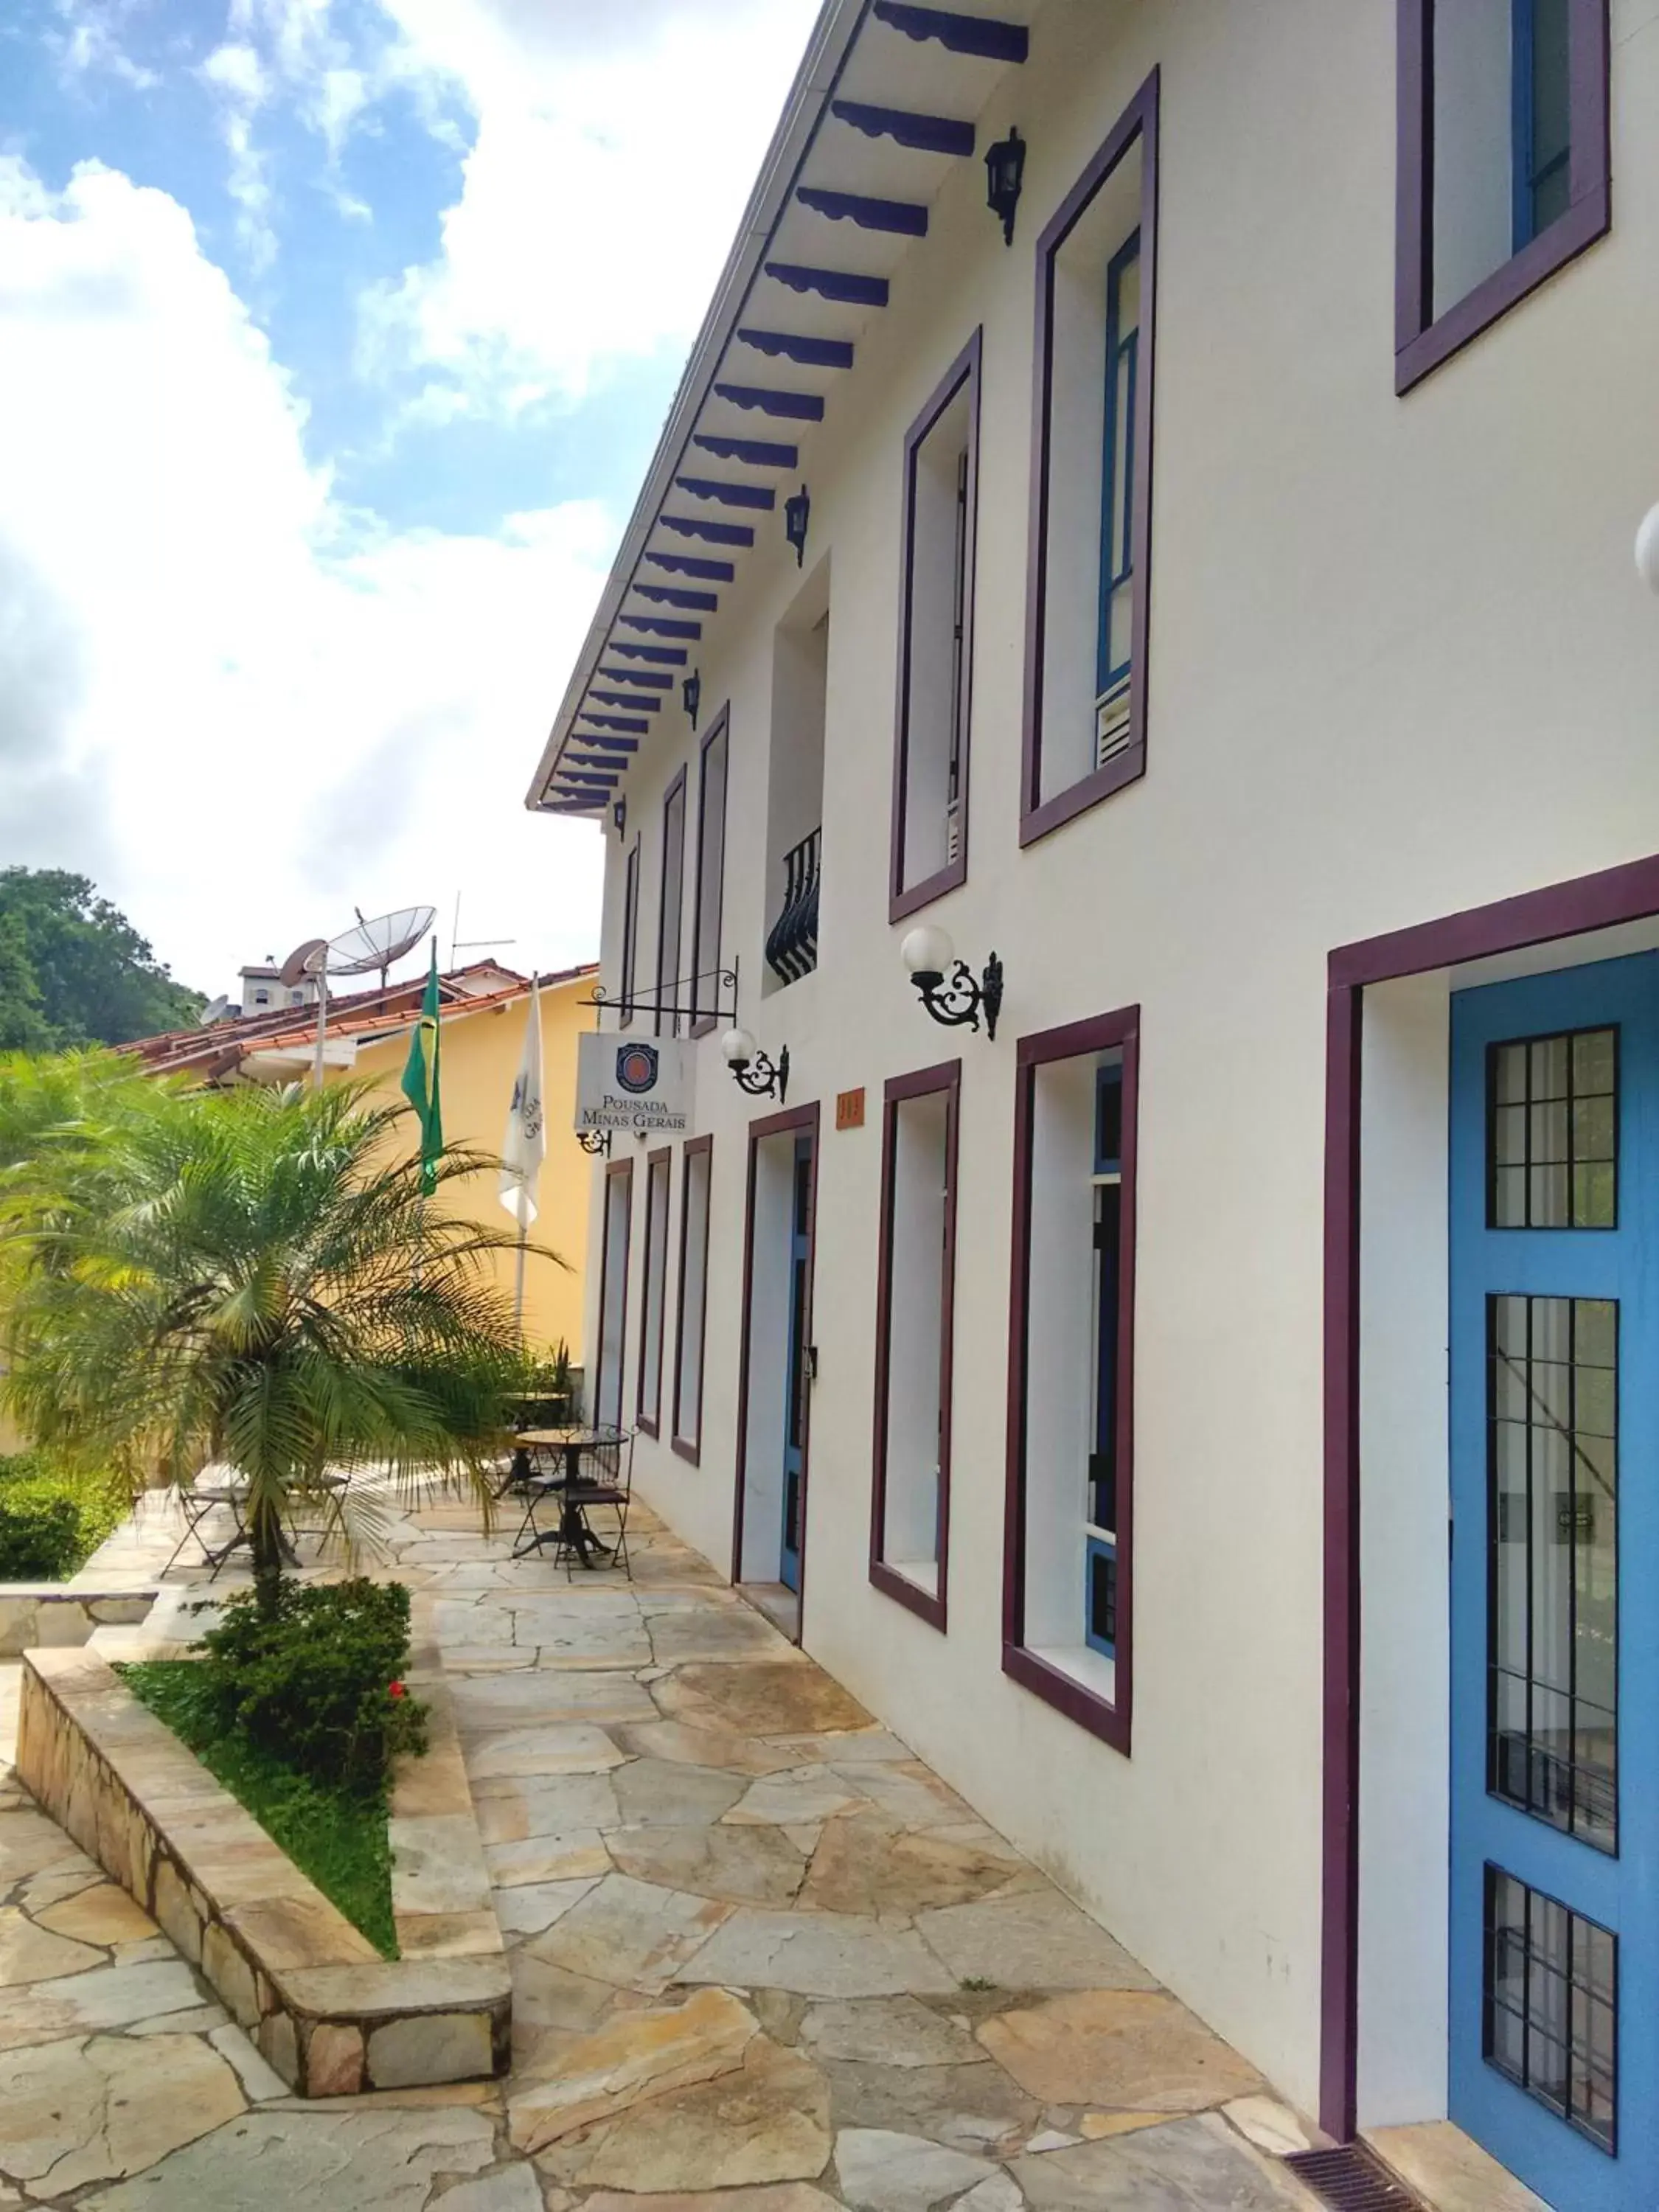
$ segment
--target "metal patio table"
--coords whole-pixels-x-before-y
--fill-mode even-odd
[[[580,1505],[568,1493],[580,1485],[582,1455],[617,1445],[621,1436],[616,1429],[577,1426],[521,1431],[514,1437],[514,1472],[510,1480],[511,1487],[523,1487],[528,1502],[512,1556],[518,1558],[549,1545],[567,1545],[591,1570],[594,1554],[608,1556],[611,1548],[603,1543],[587,1523]],[[538,1505],[549,1498],[557,1498],[560,1510],[558,1528],[549,1533],[539,1529],[534,1519]],[[557,1475],[538,1475],[534,1462],[543,1455],[556,1455],[562,1468]],[[519,1473],[521,1455],[524,1472]]]

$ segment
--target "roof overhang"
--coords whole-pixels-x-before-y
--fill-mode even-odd
[[[642,489],[526,798],[530,810],[601,819],[622,794],[665,702],[676,728],[682,679],[696,667],[703,635],[742,560],[785,556],[785,499],[804,478],[813,433],[834,403],[836,380],[854,373],[860,335],[885,306],[905,258],[924,247],[930,204],[954,166],[982,152],[977,119],[1007,70],[1023,62],[1039,0],[951,0],[948,6],[921,6],[910,0],[826,0],[677,392]]]

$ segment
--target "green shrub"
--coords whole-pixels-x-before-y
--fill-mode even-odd
[[[72,1576],[125,1516],[125,1498],[112,1485],[52,1469],[41,1455],[27,1453],[0,1458],[0,1582],[60,1581]]]
[[[305,1585],[284,1579],[277,1587],[274,1611],[262,1613],[251,1591],[228,1600],[221,1623],[202,1638],[201,1696],[222,1730],[240,1732],[252,1745],[297,1773],[363,1798],[384,1794],[394,1758],[426,1748],[426,1708],[405,1691],[401,1678],[409,1662],[409,1590],[358,1577],[332,1585]]]

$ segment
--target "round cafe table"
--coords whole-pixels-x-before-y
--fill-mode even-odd
[[[512,1556],[517,1558],[549,1545],[569,1547],[589,1569],[594,1565],[593,1554],[608,1556],[610,1548],[597,1537],[569,1491],[580,1482],[582,1454],[616,1444],[619,1439],[615,1430],[574,1425],[524,1431],[515,1435],[514,1487],[522,1487],[528,1502]],[[538,1507],[550,1498],[557,1499],[561,1510],[556,1529],[542,1531],[535,1518]],[[555,1456],[562,1470],[556,1475],[538,1475],[534,1469],[538,1458]]]

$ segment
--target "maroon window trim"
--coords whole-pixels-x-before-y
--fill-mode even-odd
[[[962,1064],[959,1059],[886,1080],[884,1093],[883,1163],[877,1287],[877,1328],[869,1579],[875,1587],[944,1633],[947,1627],[947,1607],[959,1107]],[[894,1216],[899,1105],[904,1101],[942,1094],[945,1099],[945,1165],[940,1348],[940,1418],[937,1538],[937,1595],[932,1596],[890,1567],[884,1558],[886,1491]]]
[[[661,1012],[663,1005],[678,1006],[684,951],[687,769],[683,764],[665,791],[662,807],[663,842],[660,873],[657,945],[657,981],[654,1034],[659,1037],[665,1033],[672,1038],[679,1035],[679,1017]],[[670,917],[670,862],[677,844],[678,862],[678,913],[672,976],[664,975]],[[678,804],[678,832],[673,827],[676,800]]]
[[[740,1583],[744,1534],[750,1340],[754,1224],[758,1146],[767,1138],[787,1133],[809,1133],[813,1142],[809,1195],[809,1255],[806,1277],[807,1335],[811,1342],[817,1251],[817,1204],[820,1154],[820,1106],[815,1103],[757,1119],[750,1123],[745,1196],[740,1346],[731,1581]],[[805,1395],[803,1429],[797,1644],[800,1642],[799,1625],[803,1623],[807,1568],[808,1504],[811,1431],[811,1391]]]
[[[1321,2124],[1333,2137],[1350,2139],[1357,2122],[1359,1732],[1360,1690],[1359,1218],[1363,995],[1364,987],[1659,915],[1659,854],[1339,948],[1329,954],[1324,1198],[1324,1633]]]
[[[897,923],[967,880],[969,805],[969,801],[972,716],[972,666],[975,586],[982,328],[976,329],[905,435],[901,573],[902,584],[890,868],[890,922]],[[965,386],[969,414],[963,544],[962,670],[957,729],[959,843],[957,860],[910,886],[902,880],[907,805],[916,483],[919,450]]]
[[[712,972],[720,969],[726,841],[732,768],[728,705],[722,708],[702,740],[699,755],[699,810],[693,916],[692,1005],[697,1006],[706,968]],[[702,890],[708,850],[708,755],[717,738],[725,740],[726,779],[722,790],[719,878],[714,894],[714,943],[711,950],[702,944]],[[713,1032],[720,1018],[717,1012],[698,1015],[690,1025],[690,1035],[694,1040]],[[716,1010],[720,1005],[719,974],[713,972],[713,991]]]
[[[1152,525],[1153,488],[1153,401],[1156,351],[1159,72],[1153,69],[1038,240],[1032,467],[1019,842],[1027,847],[1144,775],[1146,752],[1146,711],[1152,575]],[[1041,798],[1044,645],[1047,619],[1048,531],[1052,443],[1054,263],[1074,225],[1139,137],[1143,147],[1140,219],[1141,312],[1134,430],[1136,467],[1130,539],[1137,587],[1133,620],[1129,745],[1106,763],[1044,801]]]
[[[634,1018],[636,981],[639,885],[641,865],[641,839],[637,833],[625,863],[621,957],[619,1030],[630,1028]]]
[[[1397,97],[1395,391],[1402,395],[1609,230],[1611,220],[1610,47],[1607,0],[1569,0],[1571,141],[1570,204],[1561,216],[1436,319],[1433,315],[1434,143],[1433,40],[1435,0],[1397,0]]]
[[[640,1336],[641,1352],[636,1389],[636,1420],[641,1430],[654,1439],[660,1432],[663,1366],[667,1323],[666,1285],[666,1243],[664,1249],[664,1277],[660,1290],[662,1310],[659,1328],[654,1375],[647,1376],[647,1349],[650,1302],[657,1285],[653,1255],[659,1182],[665,1214],[672,1198],[672,1146],[648,1152],[645,1164],[646,1202],[642,1250]],[[665,1171],[659,1176],[656,1171],[659,1167]],[[647,1386],[651,1393],[647,1410]]]
[[[1003,1669],[1010,1677],[1127,1757],[1130,1752],[1133,1698],[1133,1577],[1134,1300],[1139,1008],[1133,1006],[1018,1040],[1014,1161],[1012,1279],[1010,1302],[1003,1606]],[[1109,1704],[1024,1646],[1027,1341],[1032,1258],[1030,1192],[1036,1070],[1042,1066],[1115,1048],[1121,1048],[1123,1094],[1121,1236],[1116,1438],[1118,1451],[1118,1629],[1114,1700]],[[1082,1574],[1079,1567],[1078,1601],[1082,1603]]]
[[[712,1133],[687,1139],[682,1149],[680,1231],[677,1289],[672,1451],[693,1466],[700,1464],[706,1380],[705,1364],[708,1312],[708,1263],[712,1221]],[[691,1161],[698,1156],[708,1157],[708,1204],[705,1209],[702,1249],[695,1260],[702,1273],[703,1289],[696,1356],[696,1361],[698,1420],[695,1434],[685,1432],[682,1418],[682,1382],[688,1267],[692,1258],[688,1248],[689,1199]]]
[[[626,1184],[626,1200],[623,1214],[624,1227],[622,1257],[623,1282],[618,1310],[621,1319],[621,1340],[617,1348],[617,1403],[619,1425],[626,1398],[625,1380],[629,1279],[632,1246],[633,1161],[625,1160],[611,1164],[605,1171],[604,1200],[601,1213],[601,1255],[592,1412],[596,1424],[603,1418],[599,1399],[605,1369],[606,1341],[605,1332],[606,1296],[611,1254],[608,1231],[611,1212],[611,1186],[613,1180],[623,1179]]]

